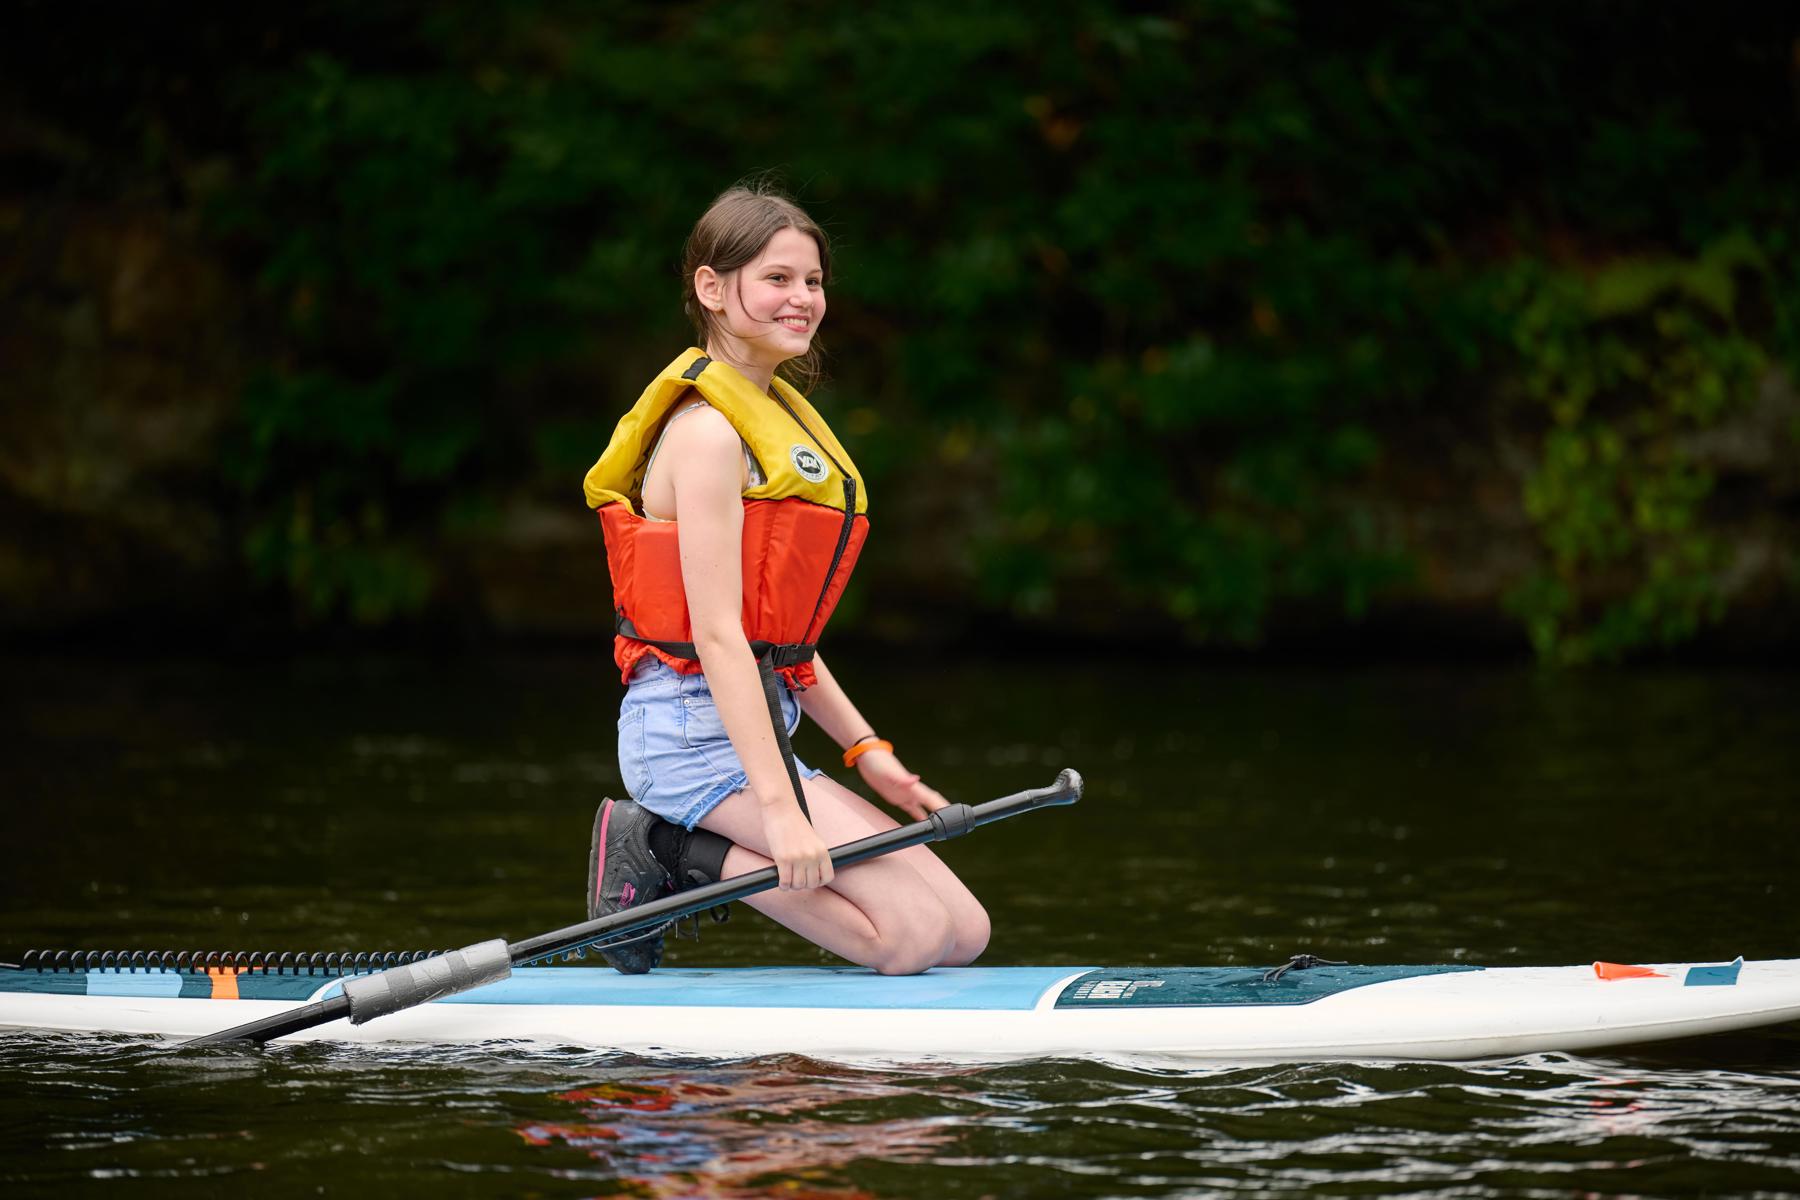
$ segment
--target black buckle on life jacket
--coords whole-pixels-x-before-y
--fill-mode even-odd
[[[753,640],[749,644],[754,657],[760,661],[767,660],[774,669],[781,669],[813,661],[816,654],[816,643],[777,644],[762,640]],[[618,633],[684,659],[699,660],[698,651],[692,643],[670,641],[646,637],[639,632],[629,617],[621,610],[615,610],[615,628]]]
[[[772,644],[764,642],[757,642],[752,644],[753,653],[760,659],[766,657],[773,668],[781,669],[812,661],[816,653],[816,644],[805,643],[785,644]]]

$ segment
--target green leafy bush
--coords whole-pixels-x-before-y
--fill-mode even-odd
[[[1200,641],[1255,642],[1287,608],[1357,617],[1419,583],[1425,547],[1399,518],[1434,446],[1491,438],[1476,454],[1523,453],[1521,505],[1541,542],[1542,563],[1507,600],[1543,657],[1576,663],[1685,639],[1729,603],[1712,478],[1684,440],[1738,414],[1761,372],[1796,359],[1792,123],[1781,18],[1605,3],[1520,14],[1512,5],[1184,2],[1150,12],[1122,3],[835,6],[773,21],[766,6],[727,1],[638,7],[529,3],[437,6],[427,21],[331,3],[303,9],[267,54],[225,73],[245,131],[243,183],[222,203],[218,228],[256,267],[267,348],[225,456],[252,567],[294,597],[298,619],[386,623],[438,602],[456,545],[517,495],[574,499],[580,472],[642,381],[685,340],[672,264],[690,221],[734,179],[774,166],[840,237],[831,326],[838,419],[906,542],[949,521],[968,555],[907,566],[941,573],[943,590],[1055,623],[1140,628],[1146,613]]]
[[[1705,519],[1714,478],[1684,445],[1693,434],[1715,428],[1749,400],[1768,361],[1768,352],[1739,319],[1740,278],[1765,293],[1771,281],[1766,261],[1751,238],[1739,233],[1719,240],[1691,259],[1646,256],[1623,259],[1585,277],[1522,266],[1512,280],[1521,392],[1549,417],[1540,460],[1526,482],[1525,504],[1542,537],[1549,561],[1510,595],[1509,604],[1525,621],[1540,654],[1564,663],[1615,659],[1644,646],[1678,644],[1721,615],[1727,599],[1722,578],[1727,549]]]

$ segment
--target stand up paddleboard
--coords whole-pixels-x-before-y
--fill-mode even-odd
[[[883,977],[858,968],[670,969],[636,977],[588,967],[525,967],[488,986],[405,1009],[366,1025],[339,1021],[281,1039],[459,1045],[500,1040],[601,1047],[643,1054],[724,1057],[793,1053],[850,1061],[996,1061],[1026,1058],[1144,1056],[1189,1060],[1495,1059],[1548,1051],[1581,1051],[1757,1027],[1800,1019],[1800,960],[1637,966],[1512,967],[1315,965],[1303,956],[1302,969],[1021,967],[941,968],[913,977]],[[81,954],[0,969],[0,1027],[192,1037],[340,995],[344,981],[383,966],[382,956],[299,956],[206,966],[204,955],[179,965],[133,965],[128,954],[102,966]]]
[[[777,886],[776,870],[765,868],[512,943],[499,938],[443,953],[293,954],[33,951],[16,966],[0,966],[0,1027],[192,1037],[205,1046],[305,1039],[463,1044],[511,1039],[707,1057],[797,1053],[857,1061],[1143,1056],[1196,1060],[1476,1059],[1595,1048],[1748,1028],[1800,1018],[1800,960],[1631,967],[1350,966],[1301,954],[1274,968],[991,967],[937,969],[912,977],[883,977],[859,968],[686,969],[626,977],[607,969],[539,966]],[[1021,813],[1075,803],[1083,790],[1079,773],[1065,768],[1053,784],[976,805],[950,804],[919,821],[831,849],[839,869],[914,845],[945,840]]]

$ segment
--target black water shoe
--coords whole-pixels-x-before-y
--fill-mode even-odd
[[[632,801],[606,800],[598,808],[592,834],[588,891],[589,920],[621,912],[669,894],[669,875],[650,849],[649,833],[662,820]],[[657,967],[662,959],[664,943],[663,931],[639,930],[623,935],[617,948],[598,947],[607,962],[624,974],[643,974]]]

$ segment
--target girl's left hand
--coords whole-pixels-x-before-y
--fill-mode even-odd
[[[892,752],[874,748],[857,757],[856,765],[864,780],[886,802],[917,820],[923,820],[931,812],[947,806],[949,802],[937,791],[922,783],[918,775],[908,771]]]

